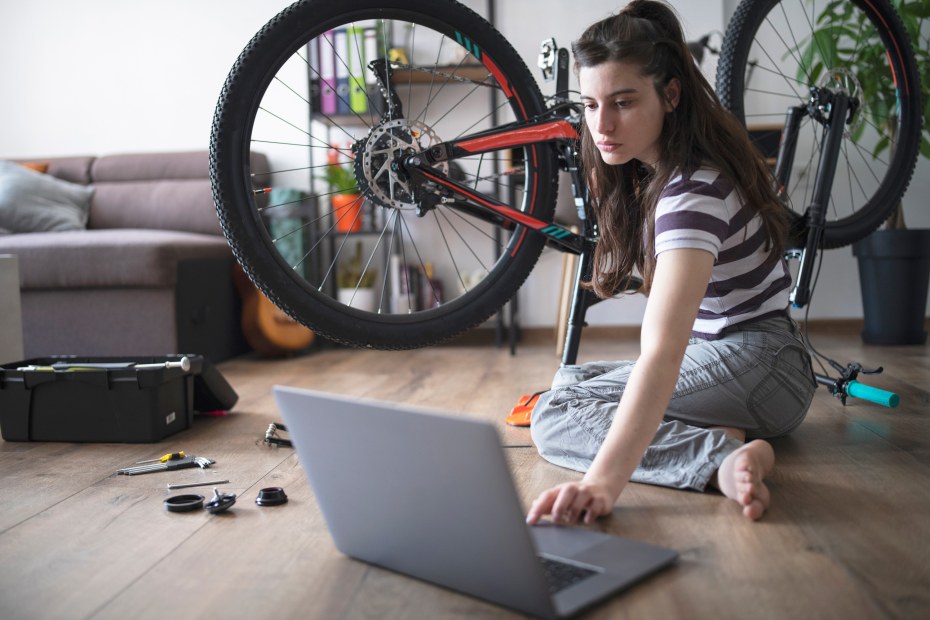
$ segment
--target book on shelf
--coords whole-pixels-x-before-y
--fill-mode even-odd
[[[319,112],[321,109],[321,82],[320,69],[321,65],[319,57],[319,40],[315,39],[307,45],[307,52],[309,68],[309,99],[312,112]]]
[[[405,263],[400,255],[392,254],[390,261],[389,283],[391,288],[391,312],[396,313],[402,313],[423,310],[439,306],[443,301],[443,289],[441,281],[434,277],[432,266],[429,262],[424,266]]]
[[[317,40],[321,91],[319,112],[325,115],[332,115],[337,113],[337,103],[335,69],[336,57],[334,45],[334,31],[328,31]]]
[[[349,89],[349,69],[347,63],[348,39],[346,27],[340,27],[335,30],[333,42],[335,51],[334,58],[334,67],[336,87],[336,114],[350,114],[351,112]]]
[[[379,29],[376,27],[368,27],[363,29],[363,52],[364,56],[363,63],[368,105],[371,107],[371,112],[376,115],[382,115],[386,109],[386,105],[383,93],[381,91],[378,80],[373,70],[368,67],[369,63],[384,55],[379,53],[380,45]]]
[[[346,29],[347,39],[347,52],[346,56],[348,72],[348,100],[351,111],[360,114],[368,113],[368,95],[366,91],[365,76],[366,70],[364,48],[364,29],[353,26]]]

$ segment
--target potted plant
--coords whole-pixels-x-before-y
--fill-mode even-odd
[[[340,303],[360,310],[373,311],[375,307],[375,284],[378,275],[378,271],[367,266],[363,262],[362,241],[357,241],[355,253],[350,260],[339,265],[337,275],[337,282],[338,288],[337,295]]]
[[[873,344],[924,344],[927,335],[924,327],[930,271],[930,229],[908,229],[905,224],[903,206],[900,202],[885,226],[853,245],[853,253],[858,258],[861,290],[865,323],[862,335],[864,341]],[[926,0],[892,0],[908,33],[921,77],[921,91],[923,119],[920,152],[922,158],[930,158],[930,38],[920,34],[925,19],[930,18],[930,2]],[[852,71],[862,83],[861,98],[866,110],[886,111],[895,109],[895,100],[888,100],[888,90],[869,83],[887,72],[887,62],[884,49],[876,41],[872,48],[857,45],[855,61],[845,60],[842,65]],[[851,10],[847,3],[831,2],[815,20],[821,35],[833,37],[837,31],[859,32],[863,24],[857,23],[864,13]],[[810,65],[802,65],[801,70],[817,75],[826,69],[820,47],[824,40],[815,32],[811,39],[802,44],[803,50],[801,57],[810,61]],[[894,144],[898,118],[888,113],[886,123],[882,123],[884,136],[872,150],[872,156],[878,158]],[[841,47],[834,39],[835,47],[830,51],[843,53]]]
[[[336,224],[336,229],[340,232],[360,232],[363,223],[361,212],[364,202],[359,192],[354,170],[350,167],[339,163],[336,157],[330,156],[321,179],[326,182],[329,188],[333,213]]]

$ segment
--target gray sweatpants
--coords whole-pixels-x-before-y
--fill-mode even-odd
[[[797,325],[788,317],[778,317],[729,327],[720,340],[692,339],[685,353],[679,378],[665,416],[631,481],[702,491],[725,457],[743,444],[724,433],[707,427],[743,428],[748,439],[775,437],[789,433],[803,421],[816,388],[810,358],[797,335]],[[597,362],[559,368],[550,390],[541,395],[531,414],[531,435],[540,455],[555,465],[586,472],[607,434],[635,361]]]

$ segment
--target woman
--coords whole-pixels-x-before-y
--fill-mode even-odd
[[[737,503],[745,516],[756,521],[771,502],[764,480],[774,467],[774,451],[764,439],[788,433],[803,421],[816,386],[809,359],[787,311],[790,277],[782,254],[786,225],[764,162],[750,144],[744,129],[724,109],[692,61],[676,16],[664,3],[634,0],[619,13],[590,26],[572,47],[585,111],[581,147],[600,230],[590,286],[599,297],[610,297],[635,269],[642,275],[648,300],[641,330],[641,354],[637,361],[587,364],[559,369],[551,390],[541,396],[531,415],[531,433],[541,455],[553,463],[587,473],[580,481],[563,484],[542,493],[533,504],[526,520],[532,524],[547,515],[558,523],[591,522],[610,511],[629,480],[702,491],[709,483]]]

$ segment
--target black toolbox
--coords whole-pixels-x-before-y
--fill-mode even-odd
[[[136,443],[155,442],[192,426],[194,413],[230,409],[239,397],[212,363],[199,355],[173,355],[158,357],[91,357],[61,356],[29,359],[0,366],[0,431],[5,441],[115,442]]]

